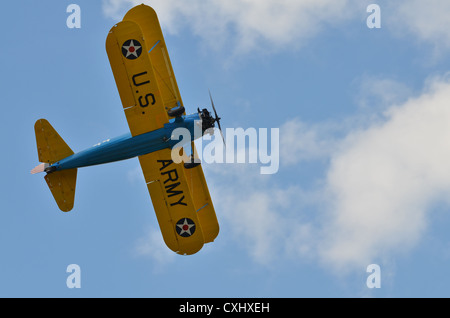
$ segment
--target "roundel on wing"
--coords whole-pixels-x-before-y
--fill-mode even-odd
[[[180,219],[176,224],[176,230],[177,234],[183,237],[188,237],[194,234],[196,227],[195,223],[190,219],[188,218],[182,218],[184,219]]]
[[[142,46],[139,41],[132,39],[125,41],[123,45],[122,46],[122,55],[128,59],[136,59],[141,55],[142,51]]]

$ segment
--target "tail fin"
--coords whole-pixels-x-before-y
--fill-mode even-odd
[[[71,149],[50,124],[46,119],[39,119],[35,124],[35,129],[36,139],[39,161],[43,163],[35,167],[31,172],[32,174],[46,171],[46,168],[52,164],[75,153]],[[62,211],[67,212],[73,209],[75,192],[77,169],[68,169],[49,173],[44,177],[58,206]]]

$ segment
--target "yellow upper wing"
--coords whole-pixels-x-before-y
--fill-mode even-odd
[[[106,42],[106,49],[128,123],[132,136],[138,135],[161,128],[168,122],[168,117],[158,85],[153,68],[148,55],[148,47],[141,30],[137,24],[131,21],[123,21],[114,26],[109,33]]]
[[[123,21],[132,21],[138,24],[141,29],[147,44],[151,46],[149,55],[163,100],[164,108],[167,110],[177,106],[183,106],[183,104],[166,45],[157,15],[153,8],[143,4],[135,7],[129,10],[124,17]],[[219,232],[219,226],[213,205],[201,165],[191,169],[182,169],[184,170],[194,205],[199,219],[202,226],[205,242],[212,242],[217,236]],[[196,152],[195,146],[192,142],[192,149],[195,154]]]
[[[175,77],[165,42],[156,12],[149,6],[143,4],[135,7],[129,10],[124,17],[123,21],[132,21],[138,24],[142,31],[150,52],[148,53],[155,72],[156,77],[166,110],[178,106],[183,106],[178,86]]]

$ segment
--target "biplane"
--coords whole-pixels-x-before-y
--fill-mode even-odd
[[[112,27],[106,39],[106,49],[130,132],[122,136],[106,140],[78,153],[74,153],[46,119],[39,119],[35,124],[35,130],[38,154],[40,163],[31,173],[46,172],[45,179],[60,210],[67,212],[73,209],[77,172],[78,168],[102,164],[138,157],[164,241],[172,251],[185,255],[190,255],[199,251],[205,243],[212,242],[218,235],[219,227],[214,208],[200,162],[194,144],[194,139],[203,135],[207,130],[215,127],[216,122],[220,128],[220,123],[210,94],[211,102],[215,116],[206,109],[198,109],[196,114],[186,115],[185,111],[156,12],[150,7],[142,4],[133,8],[127,12],[122,21]],[[191,133],[191,154],[184,153],[185,160],[179,163],[174,162],[171,155],[173,148],[181,143],[172,139],[172,132],[178,128],[188,129]],[[202,133],[198,136],[193,132],[199,125]]]

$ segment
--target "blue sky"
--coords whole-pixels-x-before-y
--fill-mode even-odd
[[[380,1],[333,0],[309,1],[196,1],[158,0],[145,2],[157,9],[186,111],[194,112],[198,106],[209,107],[208,88],[212,93],[225,128],[280,128],[280,170],[274,175],[260,175],[258,164],[211,164],[203,166],[221,228],[218,238],[193,256],[176,256],[164,245],[137,159],[78,170],[75,208],[67,214],[60,212],[42,176],[28,173],[38,162],[33,125],[38,118],[46,118],[75,152],[129,131],[105,50],[105,39],[109,30],[137,0],[72,1],[18,1],[4,3],[1,25],[3,45],[0,78],[3,112],[1,119],[2,157],[0,244],[0,297],[448,297],[450,246],[448,233],[450,198],[450,130],[449,31],[444,26],[450,16],[450,6],[446,0]],[[381,29],[369,29],[366,24],[368,4],[377,2],[381,9]],[[81,29],[68,29],[66,7],[73,2],[81,7]],[[66,266],[77,263],[81,269],[81,289],[68,289]],[[366,267],[377,263],[381,269],[381,289],[368,289]]]

